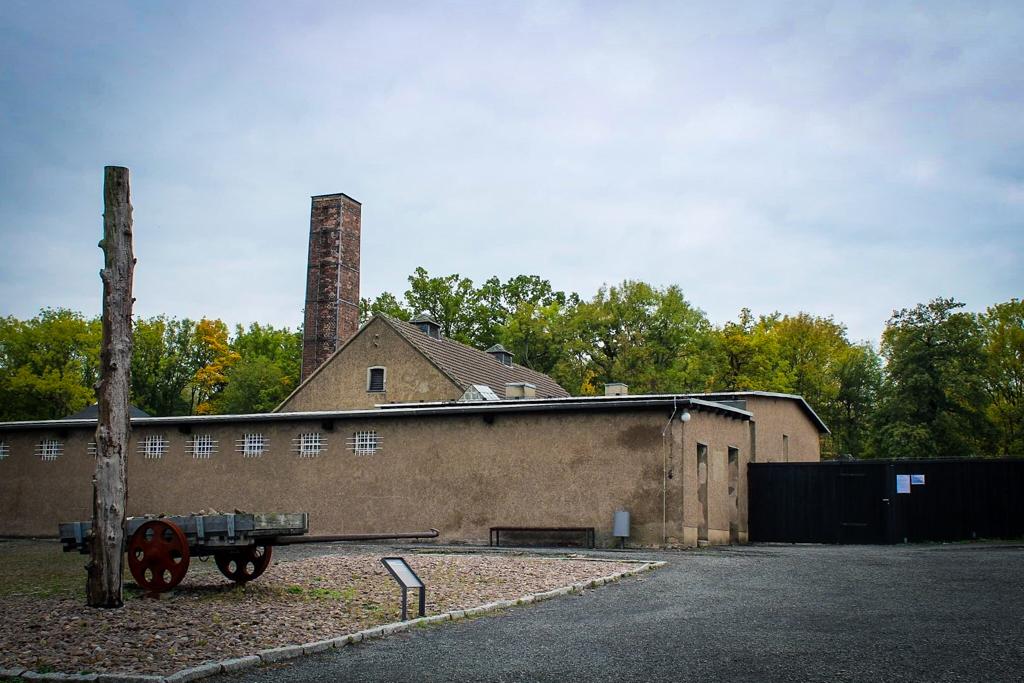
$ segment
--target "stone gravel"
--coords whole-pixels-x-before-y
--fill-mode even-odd
[[[323,556],[311,551],[292,553],[293,561],[275,561],[262,577],[242,587],[228,581],[208,565],[193,567],[180,587],[157,600],[134,596],[120,610],[93,610],[85,607],[80,597],[45,597],[16,595],[0,598],[0,668],[27,668],[35,671],[169,673],[206,662],[246,656],[264,649],[318,641],[400,620],[400,590],[378,560],[384,553],[364,549]],[[409,552],[404,555],[427,586],[426,614],[462,609],[589,580],[636,566],[628,563],[507,554],[489,555]]]

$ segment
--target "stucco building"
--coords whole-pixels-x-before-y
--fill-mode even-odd
[[[490,527],[593,527],[599,545],[611,545],[613,512],[622,509],[632,513],[630,545],[644,546],[744,542],[748,537],[746,469],[749,462],[819,460],[819,436],[828,430],[801,397],[760,392],[698,395],[629,396],[625,385],[609,385],[606,397],[573,397],[549,377],[519,365],[505,348],[473,349],[445,337],[429,314],[406,322],[379,315],[357,329],[361,205],[343,194],[312,197],[301,386],[271,414],[133,418],[128,463],[128,514],[183,514],[204,510],[307,511],[313,533],[381,532],[438,528],[441,542],[487,542]],[[0,424],[0,535],[55,535],[59,522],[89,518],[91,511],[95,418]]]

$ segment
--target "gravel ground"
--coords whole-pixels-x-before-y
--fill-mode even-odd
[[[282,553],[260,579],[239,587],[223,578],[210,563],[196,562],[179,588],[154,601],[129,592],[123,610],[93,610],[85,607],[82,595],[7,594],[0,598],[0,668],[20,666],[39,671],[86,672],[110,671],[166,674],[204,662],[252,654],[261,649],[326,639],[400,619],[400,591],[379,560],[390,548],[318,549],[343,554],[323,555],[311,548]],[[427,585],[427,614],[445,612],[559,587],[609,574],[634,566],[630,564],[507,554],[490,555],[405,552],[406,559]]]
[[[686,680],[745,681],[1024,681],[1024,545],[965,544],[891,547],[762,545],[670,553],[641,553],[670,563],[656,572],[591,591],[490,616],[407,633],[216,679],[210,683],[335,680],[354,681],[653,681]]]

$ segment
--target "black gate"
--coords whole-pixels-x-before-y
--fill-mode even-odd
[[[756,541],[831,543],[890,543],[908,541],[948,541],[978,538],[1016,538],[1024,536],[1024,459],[983,460],[958,459],[954,460],[793,463],[753,463],[748,466],[750,539]]]

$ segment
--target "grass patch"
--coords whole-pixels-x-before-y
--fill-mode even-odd
[[[0,597],[16,595],[30,595],[40,597],[68,596],[85,597],[86,572],[84,568],[89,558],[76,552],[64,553],[60,544],[56,541],[20,540],[0,541]]]

